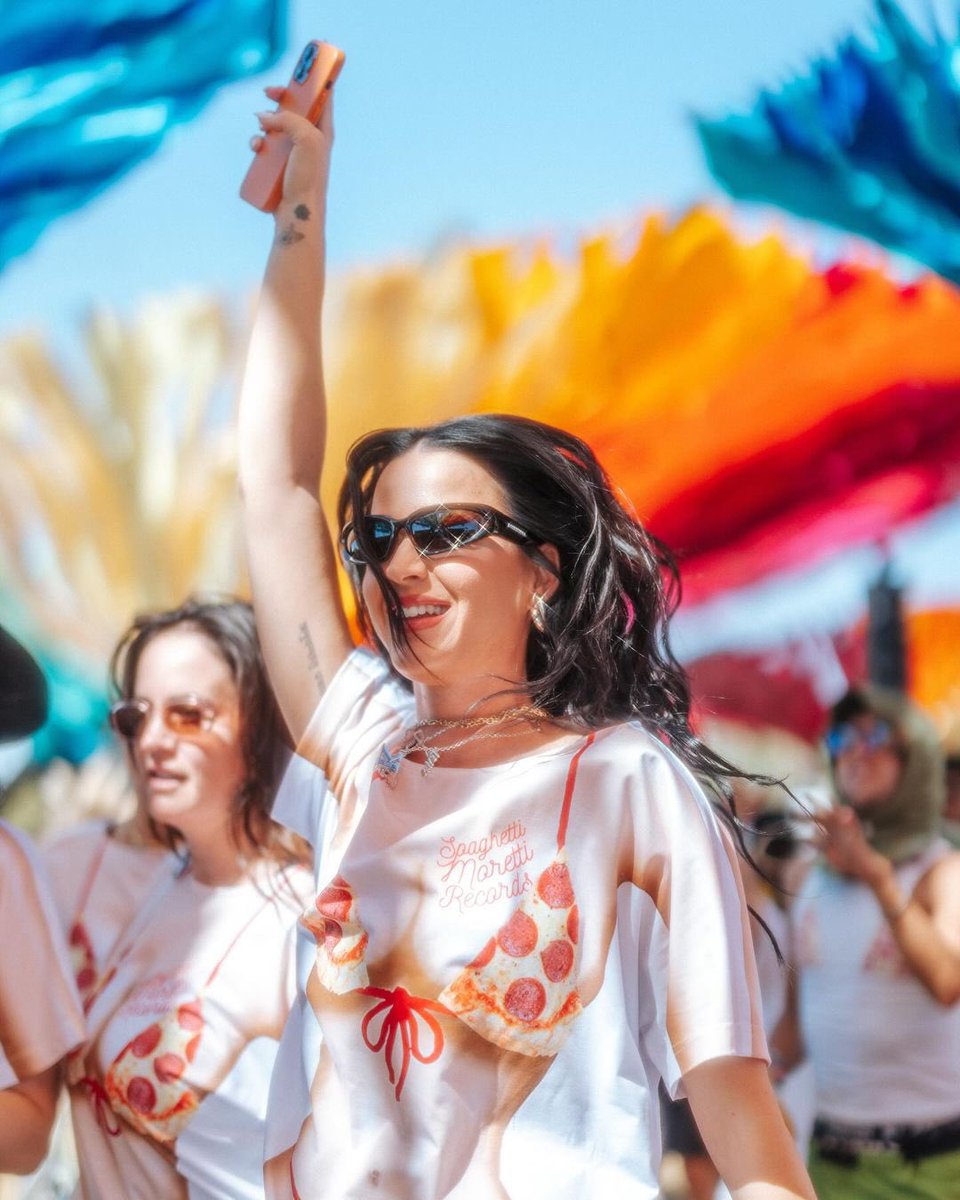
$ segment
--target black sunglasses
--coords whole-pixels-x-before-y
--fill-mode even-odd
[[[432,509],[419,511],[402,520],[379,515],[366,515],[358,524],[348,523],[341,532],[340,545],[345,558],[353,564],[365,565],[372,561],[385,564],[393,553],[399,533],[406,530],[420,555],[434,556],[452,552],[491,535],[498,535],[524,546],[536,545],[537,538],[504,514],[490,507],[467,505],[441,505]]]
[[[216,709],[211,703],[192,694],[174,697],[162,705],[162,717],[167,729],[180,736],[196,736],[210,728],[216,715]],[[118,735],[127,740],[135,739],[141,731],[153,707],[152,703],[144,699],[130,698],[115,702],[110,708],[109,717],[111,726]]]

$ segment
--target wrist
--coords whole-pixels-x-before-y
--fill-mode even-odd
[[[867,884],[882,903],[884,894],[892,891],[899,892],[893,865],[887,858],[872,849],[860,878]]]
[[[283,195],[273,213],[275,228],[278,236],[284,231],[292,228],[300,235],[315,241],[318,237],[323,241],[326,221],[326,206],[325,197],[309,190],[296,189],[292,193]]]
[[[871,886],[882,911],[885,920],[890,924],[894,924],[902,918],[911,902],[911,896],[904,894],[897,881],[891,864],[888,863],[886,872],[878,873],[871,882]]]

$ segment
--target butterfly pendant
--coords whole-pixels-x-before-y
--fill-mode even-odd
[[[373,773],[373,779],[385,781],[391,787],[395,785],[395,781],[405,754],[401,752],[395,754],[390,751],[385,743],[381,748]]]

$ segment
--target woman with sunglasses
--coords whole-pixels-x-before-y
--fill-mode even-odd
[[[120,698],[111,709],[111,722],[125,745],[147,816],[176,850],[109,949],[97,962],[97,978],[86,990],[87,1042],[66,1064],[84,1200],[114,1200],[118,1197],[243,1197],[260,1195],[264,1106],[272,1063],[294,990],[293,927],[310,885],[296,844],[268,815],[285,757],[278,714],[264,671],[251,610],[245,603],[189,601],[177,609],[139,617],[120,640],[111,673]]]
[[[317,895],[301,925],[314,944],[306,996],[322,1038],[304,1020],[302,1053],[281,1054],[268,1121],[267,1195],[292,1200],[591,1197],[646,1198],[658,1195],[657,1080],[688,1093],[711,1153],[738,1200],[813,1197],[769,1088],[748,921],[733,854],[690,770],[718,779],[733,772],[688,730],[688,685],[667,648],[661,552],[619,502],[587,445],[559,430],[516,418],[481,416],[371,434],[352,448],[340,501],[341,546],[367,645],[354,651],[338,595],[335,550],[316,498],[324,447],[324,398],[319,341],[325,192],[332,133],[329,114],[318,129],[287,112],[261,116],[262,129],[293,143],[241,398],[240,459],[250,561],[259,621],[272,680],[300,756],[284,789],[284,819],[305,829],[323,789],[307,763],[322,769],[337,805],[332,831],[314,831],[321,858]]]
[[[809,1165],[820,1200],[866,1195],[904,1200],[953,1200],[960,1188],[960,857],[939,834],[944,794],[943,758],[934,725],[902,694],[871,686],[856,686],[835,705],[825,739],[836,805],[818,815],[821,857],[803,884],[792,910],[795,986],[786,1013],[772,1040],[784,1069],[808,1056],[814,1070],[816,1114]]]

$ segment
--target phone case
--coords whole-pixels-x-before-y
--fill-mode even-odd
[[[327,99],[345,60],[344,52],[326,42],[310,41],[304,49],[278,106],[305,116],[314,124],[318,123]],[[253,159],[240,188],[240,196],[261,211],[274,212],[281,199],[283,176],[290,150],[289,140],[280,133],[270,132],[265,135],[264,143]]]

